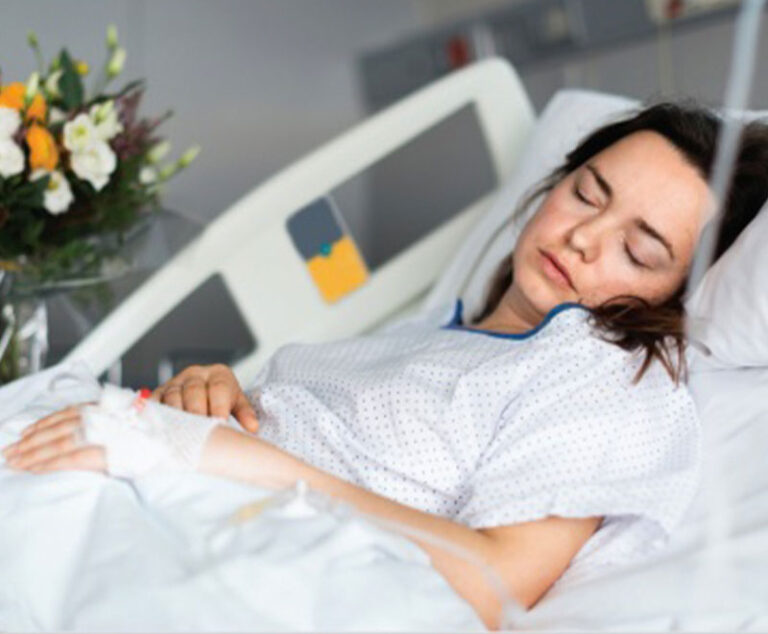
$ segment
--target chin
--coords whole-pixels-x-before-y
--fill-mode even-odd
[[[523,296],[530,307],[542,316],[546,315],[552,309],[559,304],[569,301],[574,301],[569,297],[564,297],[555,289],[550,287],[545,281],[536,279],[529,279],[529,276],[524,275],[519,288],[519,293]]]

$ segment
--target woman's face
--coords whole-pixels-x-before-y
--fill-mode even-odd
[[[548,311],[559,303],[571,301],[594,307],[615,296],[630,295],[641,297],[653,304],[662,302],[677,290],[687,274],[698,237],[711,212],[711,196],[706,182],[699,173],[668,140],[655,132],[643,131],[629,135],[598,154],[566,177],[550,191],[519,237],[514,253],[514,282],[502,301],[524,321],[535,325]]]

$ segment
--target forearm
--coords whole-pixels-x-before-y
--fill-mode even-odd
[[[419,531],[428,533],[470,552],[487,565],[493,566],[497,552],[494,540],[487,535],[454,522],[401,504],[352,484],[305,463],[288,453],[262,440],[225,427],[218,427],[212,433],[201,459],[200,472],[248,482],[270,488],[285,487],[302,478],[312,488],[349,503],[361,511],[388,520],[399,522]],[[435,569],[442,574],[455,591],[470,603],[489,628],[497,627],[500,607],[494,589],[490,587],[484,574],[478,567],[438,546],[416,536],[407,535],[428,553]]]

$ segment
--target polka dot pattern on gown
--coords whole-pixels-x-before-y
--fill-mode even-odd
[[[260,419],[260,436],[322,470],[407,505],[477,528],[526,522],[554,515],[569,517],[604,516],[602,526],[575,557],[569,572],[574,577],[645,554],[661,546],[692,500],[698,482],[700,458],[700,428],[693,402],[685,386],[676,387],[663,368],[655,362],[638,385],[631,383],[642,359],[596,336],[588,322],[588,312],[577,306],[559,306],[532,335],[513,337],[496,336],[454,324],[462,306],[457,304],[401,321],[375,333],[324,344],[290,344],[279,349],[261,370],[251,394]]]

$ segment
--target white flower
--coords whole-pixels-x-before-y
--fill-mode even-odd
[[[107,66],[107,73],[110,78],[113,78],[120,74],[124,66],[126,58],[126,50],[123,48],[116,48]]]
[[[25,161],[24,154],[20,147],[10,138],[0,138],[0,176],[6,178],[17,175],[23,171]]]
[[[114,50],[118,45],[118,34],[116,26],[114,24],[110,24],[107,28],[106,37],[106,43],[109,50]]]
[[[30,101],[36,94],[39,90],[40,78],[39,72],[35,71],[30,76],[26,85],[25,94],[25,98]]]
[[[109,182],[109,177],[117,165],[116,156],[106,142],[96,141],[83,150],[73,153],[71,157],[71,166],[78,178],[88,181],[98,192]]]
[[[167,155],[171,148],[171,144],[167,141],[163,141],[154,145],[147,153],[147,159],[150,164],[156,164]]]
[[[155,168],[148,166],[144,166],[140,171],[139,176],[139,180],[141,184],[146,185],[150,185],[156,182],[158,178],[157,172]]]
[[[175,162],[164,166],[159,170],[158,176],[161,181],[165,181],[171,178],[178,170],[178,166]]]
[[[117,112],[114,107],[114,101],[110,100],[92,106],[89,112],[91,120],[94,126],[97,138],[102,141],[108,141],[118,134],[123,131],[123,125],[119,122]]]
[[[66,120],[66,112],[60,109],[55,107],[51,107],[49,111],[49,122],[52,124],[60,123]]]
[[[59,86],[59,82],[63,74],[63,70],[59,70],[55,71],[49,75],[45,82],[45,90],[51,98],[57,98],[61,96]]]
[[[96,140],[96,132],[93,123],[87,114],[81,113],[73,120],[64,125],[64,145],[70,152],[75,153],[83,152],[91,146]]]
[[[9,139],[18,129],[21,123],[21,118],[19,114],[15,109],[4,107],[0,107],[0,139]]]
[[[185,168],[189,166],[196,158],[199,154],[201,150],[200,146],[192,146],[181,156],[178,162],[180,168]]]
[[[43,169],[37,169],[31,175],[29,180],[36,180],[47,175],[51,175],[44,195],[44,206],[48,212],[54,215],[66,212],[74,199],[69,183],[64,175],[61,171],[57,170],[50,172]]]

